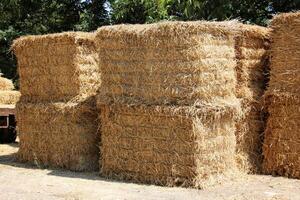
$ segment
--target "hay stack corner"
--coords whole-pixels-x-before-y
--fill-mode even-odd
[[[243,116],[237,123],[237,129],[236,133],[237,141],[237,161],[241,170],[250,173],[257,173],[261,172],[262,158],[262,145],[264,125],[263,99],[263,95],[268,81],[269,65],[270,32],[271,29],[253,25],[238,24],[235,49],[237,62],[236,71],[237,81],[236,94],[241,103]]]

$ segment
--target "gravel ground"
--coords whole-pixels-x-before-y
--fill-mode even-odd
[[[277,177],[253,175],[246,176],[243,180],[236,182],[231,182],[205,190],[200,190],[180,188],[172,188],[119,182],[115,181],[102,179],[97,173],[77,173],[59,169],[39,169],[33,166],[16,162],[14,158],[14,154],[18,149],[18,143],[7,145],[0,144],[0,200],[33,199],[42,200],[59,199],[114,199],[187,199],[222,200],[300,200],[300,180]]]

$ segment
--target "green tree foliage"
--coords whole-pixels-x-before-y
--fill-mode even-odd
[[[104,7],[105,0],[89,0],[85,1],[79,0],[1,0],[0,3],[0,70],[7,78],[17,79],[15,59],[9,50],[11,44],[14,39],[22,35],[29,35],[42,34],[76,30],[91,31],[104,24],[107,23],[107,12]]]
[[[273,0],[268,2],[270,2],[270,8],[277,12],[286,12],[295,11],[300,9],[300,0]]]
[[[81,9],[80,16],[80,20],[76,26],[76,30],[88,31],[95,30],[99,27],[105,25],[109,24],[109,19],[108,12],[107,7],[108,9],[108,5],[106,0],[87,0],[85,1],[81,1],[82,11]]]
[[[216,20],[239,19],[245,22],[254,23],[258,24],[265,25],[266,21],[265,20],[269,18],[268,10],[269,2],[262,0],[217,0],[213,1],[203,0],[194,0],[182,1],[178,0],[175,4],[178,9],[181,16],[178,16],[184,20],[195,20],[199,19],[210,20]]]
[[[11,44],[14,39],[22,35],[33,34],[42,34],[74,30],[89,31],[97,29],[100,26],[107,24],[132,23],[150,23],[162,20],[217,20],[238,19],[247,23],[266,25],[273,15],[279,12],[287,12],[300,9],[300,0],[215,0],[211,1],[207,0],[0,0],[0,70],[6,77],[10,78],[17,79],[15,60],[9,50]]]
[[[169,14],[169,10],[173,4],[173,0],[110,0],[112,11],[111,16],[111,20],[113,24],[128,23],[137,24],[150,23],[162,20],[169,20],[173,19],[173,16]]]
[[[273,15],[279,12],[286,12],[300,9],[300,0],[216,0],[212,1],[208,0],[116,0],[112,1],[112,23],[147,23],[164,19],[189,20],[219,20],[238,19],[244,22],[253,24],[266,25]]]
[[[144,4],[142,0],[122,1],[117,1],[111,1],[111,5],[113,10],[112,13],[112,21],[117,24],[120,23],[134,23],[132,24],[139,23],[145,23],[147,16],[146,9]]]

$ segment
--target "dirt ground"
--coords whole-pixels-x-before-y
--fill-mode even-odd
[[[18,144],[14,144],[6,145],[0,144],[0,200],[33,199],[67,199],[71,200],[90,199],[183,199],[218,200],[300,200],[300,180],[289,179],[278,177],[251,175],[246,177],[244,181],[238,182],[226,183],[226,185],[214,187],[207,190],[200,190],[180,188],[172,188],[119,182],[115,181],[102,179],[97,173],[78,173],[57,169],[39,169],[33,166],[16,162],[14,156],[18,149]]]

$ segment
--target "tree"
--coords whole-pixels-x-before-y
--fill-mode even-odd
[[[273,15],[282,12],[287,12],[300,9],[300,0],[216,0],[212,1],[206,0],[115,0],[112,4],[112,23],[144,23],[153,22],[166,19],[171,20],[175,19],[178,20],[217,20],[217,21],[233,19],[238,19],[246,23],[255,24],[266,26]]]
[[[169,15],[168,9],[172,6],[174,0],[111,0],[111,9],[112,7],[111,22],[114,24],[126,23],[137,24],[150,23],[162,20],[171,20],[173,16]]]
[[[112,10],[112,14],[111,19],[114,24],[125,23],[129,23],[133,24],[140,23],[145,23],[146,21],[146,10],[145,5],[144,5],[142,0],[132,0],[134,1],[128,0],[117,0],[115,1],[111,1]]]
[[[94,30],[98,27],[108,22],[107,10],[105,10],[105,0],[90,0],[86,1],[78,0],[2,0],[0,3],[0,70],[7,77],[16,80],[17,78],[15,59],[12,55],[9,50],[11,44],[14,39],[22,35],[31,35],[51,33],[66,31],[78,30],[89,31]]]
[[[87,0],[82,2],[82,11],[80,14],[80,20],[78,24],[76,26],[76,30],[88,31],[95,30],[99,27],[104,25],[108,25],[109,23],[108,7],[109,5],[107,1],[105,0]]]
[[[300,0],[269,0],[270,8],[270,9],[274,11],[272,14],[275,14],[279,12],[288,12],[295,11],[300,9]]]

